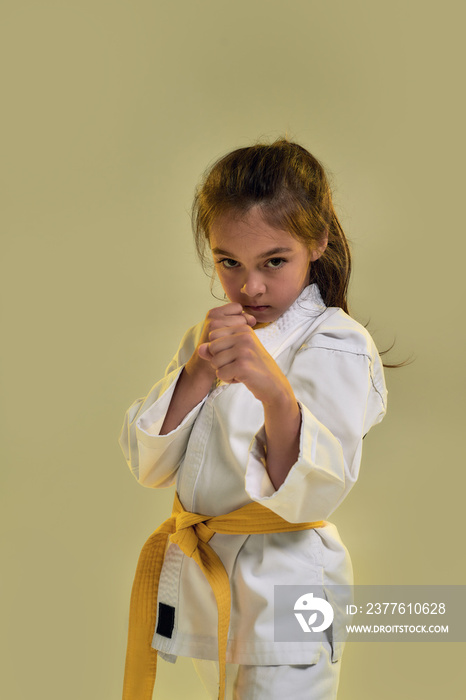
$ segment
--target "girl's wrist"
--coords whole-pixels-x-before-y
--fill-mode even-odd
[[[284,381],[280,382],[274,381],[271,385],[267,397],[262,400],[264,411],[270,413],[287,411],[285,409],[293,407],[296,403],[296,399],[292,388],[285,376],[282,377]]]
[[[296,418],[300,413],[299,405],[295,396],[293,395],[283,394],[276,397],[274,401],[263,403],[264,413],[266,422],[280,424],[283,420],[288,421],[294,416]]]
[[[188,361],[185,366],[185,371],[190,377],[194,381],[210,386],[215,381],[216,377],[215,369],[211,366],[209,362],[200,358],[196,350]]]

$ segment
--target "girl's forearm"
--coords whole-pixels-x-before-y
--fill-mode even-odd
[[[270,479],[276,490],[281,486],[292,466],[297,460],[299,453],[299,447],[301,423],[301,413],[296,399],[291,389],[269,404],[264,404],[266,445],[266,468]]]
[[[215,378],[215,374],[205,361],[194,357],[190,359],[183,369],[178,379],[168,410],[161,428],[159,434],[164,435],[177,428],[185,417],[208,393]]]

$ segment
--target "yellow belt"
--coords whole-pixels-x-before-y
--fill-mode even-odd
[[[123,693],[123,700],[151,700],[156,676],[157,652],[151,645],[155,628],[158,587],[167,541],[176,543],[185,554],[196,561],[212,588],[217,602],[218,618],[219,700],[223,700],[225,692],[226,651],[230,617],[231,597],[228,575],[219,557],[208,543],[214,533],[233,534],[258,534],[297,531],[324,526],[324,521],[301,523],[290,523],[259,503],[254,502],[227,514],[218,516],[207,516],[185,511],[176,493],[172,514],[148,539],[142,549],[138,562],[131,594],[128,637]]]

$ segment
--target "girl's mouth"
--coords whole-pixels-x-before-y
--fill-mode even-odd
[[[264,311],[270,307],[268,305],[258,306],[254,306],[249,305],[244,307],[244,308],[249,309],[254,312],[257,312]]]

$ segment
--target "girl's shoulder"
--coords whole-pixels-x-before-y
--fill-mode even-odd
[[[387,391],[384,374],[383,364],[372,336],[366,328],[340,308],[336,307],[329,307],[321,314],[320,322],[314,326],[303,340],[298,353],[312,351],[317,348],[326,350],[332,353],[336,352],[348,359],[350,355],[357,356],[363,356],[367,357],[368,369],[372,383],[376,391],[383,399],[384,404],[386,404]]]
[[[285,344],[292,345],[295,352],[310,348],[320,347],[335,351],[343,351],[348,353],[365,354],[375,359],[378,355],[373,339],[366,328],[339,307],[326,307],[316,283],[314,283],[305,288],[293,305],[275,322],[276,328],[264,332],[264,337],[273,336],[274,329],[278,337],[283,336]]]
[[[378,353],[373,338],[365,327],[338,307],[328,307],[321,315],[318,323],[313,325],[303,343],[303,347],[320,347],[358,354],[365,354],[373,358],[378,357]]]

